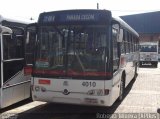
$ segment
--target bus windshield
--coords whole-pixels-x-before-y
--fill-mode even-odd
[[[59,26],[42,26],[39,28],[38,41],[38,47],[36,56],[35,69],[40,71],[41,70],[47,74],[58,75],[79,76],[105,76],[105,72],[106,55],[107,39],[108,37],[106,25],[105,27],[101,25],[84,25],[86,26],[80,25],[69,25],[71,26],[65,25],[61,25]]]
[[[140,52],[157,52],[157,45],[140,45]]]

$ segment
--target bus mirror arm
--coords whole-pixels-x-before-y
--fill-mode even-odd
[[[123,40],[123,29],[119,29],[119,34],[117,40],[117,42],[122,42]]]

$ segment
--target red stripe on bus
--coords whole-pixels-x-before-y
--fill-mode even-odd
[[[36,61],[39,61],[48,62],[48,58],[42,58],[44,59],[40,58],[42,59],[36,59]]]
[[[68,76],[111,76],[111,72],[94,72],[96,71],[90,72],[79,72],[72,70],[68,70],[67,73]],[[61,70],[34,70],[34,74],[41,74],[56,75],[65,75],[65,72]]]
[[[109,72],[94,72],[96,71],[91,72],[87,71],[89,72],[78,72],[73,70],[69,70],[67,74],[70,76],[111,76],[111,73]]]
[[[55,75],[65,75],[65,72],[61,70],[54,70],[56,71],[52,70],[34,70],[33,73],[36,74],[42,74]]]
[[[28,66],[24,67],[24,75],[31,75],[32,73],[32,66]]]

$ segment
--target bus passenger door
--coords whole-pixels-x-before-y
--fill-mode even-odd
[[[12,35],[8,33],[4,33],[2,34],[1,43],[1,73],[2,85],[3,83],[2,88],[2,95],[1,93],[2,98],[1,103],[2,101],[2,107],[5,107],[11,105],[15,100],[14,91],[14,87],[16,86],[12,86],[15,84],[14,79],[14,75],[16,78],[15,74],[17,73],[16,68],[17,67],[18,67],[17,63],[15,62],[14,61],[13,54],[15,57],[15,51],[14,42],[12,38]],[[24,89],[20,89],[20,92],[21,90],[23,94]],[[12,79],[13,77],[13,81]]]
[[[33,61],[34,55],[35,45],[37,37],[37,35],[36,30],[37,32],[36,28],[36,24],[30,24],[32,25],[28,25],[26,31],[25,47],[25,59],[26,65],[33,65]]]
[[[112,43],[113,53],[112,51],[113,55],[113,87],[112,91],[114,92],[113,94],[115,95],[112,95],[112,99],[114,102],[117,98],[118,95],[119,97],[119,90],[120,74],[119,66],[120,58],[120,50],[118,41],[119,35],[119,25],[117,24],[113,24],[112,29]]]
[[[36,28],[36,24],[31,24],[29,25],[28,25],[25,31],[26,31],[25,47],[25,64],[24,73],[27,77],[28,78],[26,79],[31,81],[33,65],[34,53],[35,47],[36,49],[35,45],[37,37]],[[27,85],[29,86],[25,87],[25,97],[31,96],[31,85]],[[30,88],[30,90],[27,89]]]

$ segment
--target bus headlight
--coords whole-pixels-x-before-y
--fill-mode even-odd
[[[90,90],[86,93],[89,95],[95,95],[95,90]]]
[[[158,56],[157,55],[153,55],[153,59],[158,59]]]
[[[42,87],[41,86],[41,91],[44,92],[46,92],[46,88]]]
[[[39,86],[35,86],[34,88],[36,92],[42,91],[40,92],[46,92],[46,88]]]
[[[99,89],[100,90],[96,90],[98,91],[96,92],[98,96],[100,96],[104,95],[103,90]]]
[[[91,90],[90,90],[86,93],[89,95],[97,95],[98,96],[103,95],[103,90],[101,89],[93,89]]]
[[[35,88],[35,91],[39,92],[37,91],[40,91],[40,87],[39,86],[35,86],[34,90]]]
[[[143,60],[145,58],[142,56],[141,55],[140,60]]]

